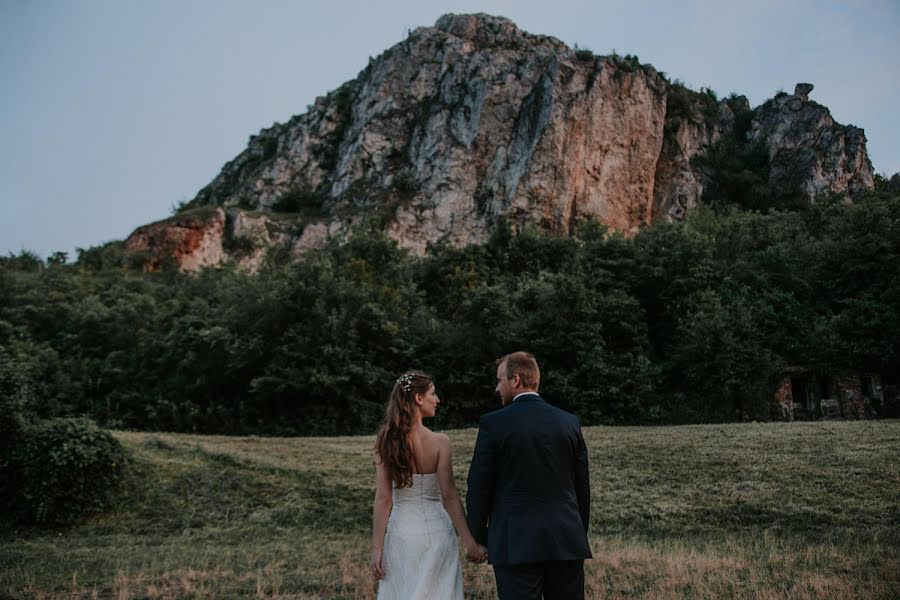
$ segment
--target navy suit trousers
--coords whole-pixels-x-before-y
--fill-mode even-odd
[[[497,589],[500,600],[584,600],[584,579],[583,560],[572,560],[570,561],[549,561],[516,565],[494,566]]]

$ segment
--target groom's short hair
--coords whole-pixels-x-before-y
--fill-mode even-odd
[[[506,366],[505,370],[507,379],[511,379],[517,374],[519,374],[522,386],[529,389],[538,390],[540,379],[540,371],[536,360],[532,354],[522,351],[509,354],[498,360],[498,365],[505,362]]]

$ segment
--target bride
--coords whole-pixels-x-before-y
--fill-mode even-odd
[[[397,379],[387,406],[386,417],[375,442],[376,490],[373,514],[373,533],[371,567],[379,583],[378,600],[441,599],[463,600],[462,578],[455,529],[464,543],[468,559],[479,564],[486,559],[487,550],[477,543],[468,528],[462,504],[456,489],[452,466],[452,449],[448,436],[431,431],[422,424],[423,418],[433,417],[440,402],[431,378],[420,371],[409,371]]]

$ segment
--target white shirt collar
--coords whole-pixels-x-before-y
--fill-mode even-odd
[[[526,395],[540,395],[536,392],[532,391],[527,391],[518,394],[513,398],[512,402],[514,402],[520,397]]]

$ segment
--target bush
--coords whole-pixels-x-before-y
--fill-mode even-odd
[[[616,65],[620,70],[628,72],[633,72],[641,69],[640,61],[638,56],[630,54],[623,56],[619,55],[614,49],[612,54],[608,56]]]
[[[414,175],[407,170],[405,170],[396,176],[393,182],[393,186],[397,194],[405,198],[409,198],[415,195],[419,188],[419,187]]]
[[[676,80],[668,87],[666,98],[666,124],[675,123],[675,119],[682,119],[694,121],[696,117],[693,107],[694,92],[690,91],[680,80]]]
[[[87,418],[71,419],[51,419],[29,427],[20,446],[13,451],[12,463],[22,485],[14,499],[14,512],[23,520],[34,523],[59,525],[70,523],[88,514],[105,508],[118,485],[126,458],[123,449],[117,440]]]
[[[17,473],[10,459],[13,450],[21,440],[25,422],[24,414],[29,395],[31,390],[25,381],[21,364],[13,354],[0,345],[0,506],[6,511],[11,507],[12,497],[19,486]]]
[[[24,414],[31,392],[23,365],[16,355],[0,344],[0,449],[5,450],[10,442],[14,442],[15,438],[20,434],[24,418]],[[0,454],[0,462],[6,455]]]
[[[284,212],[288,213],[307,212],[317,213],[321,211],[326,198],[323,194],[316,191],[304,188],[288,190],[276,199],[272,206],[273,212]]]
[[[704,202],[714,206],[734,204],[744,209],[751,210],[765,211],[771,208],[786,209],[798,208],[791,199],[774,193],[769,184],[770,163],[767,147],[762,143],[740,143],[734,138],[724,137],[703,155],[695,158],[693,163],[708,172],[712,183],[704,191]]]
[[[575,55],[577,60],[584,62],[592,62],[596,60],[596,56],[590,49],[582,48],[578,48],[576,44],[575,51]]]
[[[231,234],[224,236],[222,245],[224,249],[230,253],[236,253],[249,254],[255,251],[260,244],[254,238],[242,235],[238,236]]]

